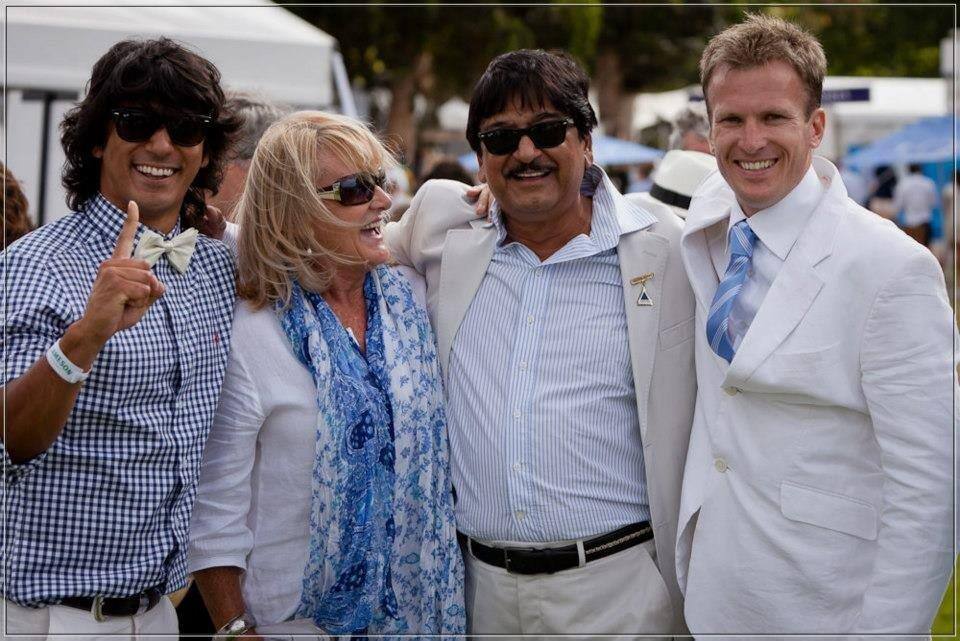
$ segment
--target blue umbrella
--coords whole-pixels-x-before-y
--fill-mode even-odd
[[[953,161],[956,153],[954,141],[960,132],[960,126],[954,116],[938,116],[924,118],[902,128],[895,132],[849,154],[843,160],[845,165],[854,169],[864,170],[881,165],[894,165],[916,163],[936,163]]]
[[[607,166],[612,165],[625,165],[655,162],[663,156],[664,151],[654,148],[609,136],[602,136],[594,135],[593,140],[594,161],[599,165]],[[475,153],[470,152],[459,157],[459,161],[468,171],[475,171],[479,169]]]

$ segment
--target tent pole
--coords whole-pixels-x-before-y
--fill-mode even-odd
[[[46,195],[47,189],[47,174],[49,137],[51,113],[51,107],[55,96],[50,92],[43,92],[41,97],[42,101],[42,112],[40,160],[40,171],[38,185],[39,189],[37,209],[37,227],[42,226],[45,222]]]

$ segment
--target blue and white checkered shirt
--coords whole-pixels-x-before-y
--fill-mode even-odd
[[[627,323],[617,249],[621,234],[655,223],[656,218],[622,198],[605,176],[594,194],[591,234],[577,236],[542,263],[526,245],[506,241],[506,231],[496,208],[491,216],[499,238],[486,273],[451,347],[447,390],[452,474],[457,492],[456,517],[459,530],[479,540],[535,542],[558,541],[595,536],[650,517],[638,413],[627,335]]]
[[[187,272],[181,275],[162,257],[152,269],[167,290],[136,325],[114,335],[99,354],[60,436],[43,454],[23,464],[13,465],[4,449],[4,534],[2,596],[27,607],[53,603],[70,596],[128,596],[158,585],[166,593],[184,585],[188,531],[202,451],[212,421],[226,365],[235,293],[233,261],[224,245],[201,235]],[[83,312],[100,263],[111,256],[126,215],[98,195],[79,210],[26,236],[8,248],[2,260],[5,365],[4,384],[24,374]],[[167,238],[180,232],[179,223]]]

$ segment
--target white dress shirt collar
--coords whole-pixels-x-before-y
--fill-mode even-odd
[[[765,246],[783,262],[806,225],[812,213],[824,195],[825,189],[812,164],[797,186],[782,199],[770,207],[757,212],[748,219],[750,227]],[[735,199],[730,211],[727,233],[728,238],[730,228],[742,219],[747,218],[738,202]]]

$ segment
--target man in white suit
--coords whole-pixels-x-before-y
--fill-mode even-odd
[[[711,143],[721,171],[707,179],[694,196],[682,240],[684,262],[696,296],[697,409],[685,473],[677,556],[678,579],[685,593],[687,622],[692,633],[928,633],[951,571],[953,559],[952,454],[955,325],[938,263],[924,247],[848,198],[836,167],[813,153],[825,130],[825,114],[819,106],[826,61],[821,45],[809,33],[779,19],[753,16],[713,38],[701,58],[701,79],[711,119]]]
[[[598,122],[588,100],[588,77],[569,57],[542,51],[517,51],[495,58],[477,84],[471,101],[467,137],[478,157],[482,173],[497,201],[489,219],[478,219],[464,196],[467,186],[449,181],[430,181],[419,190],[403,220],[385,230],[393,256],[425,274],[429,312],[435,329],[446,384],[457,519],[467,566],[466,601],[470,634],[665,634],[685,632],[673,558],[680,487],[695,397],[693,366],[693,299],[679,259],[680,220],[664,205],[639,206],[619,194],[602,170],[592,164],[591,131]]]

